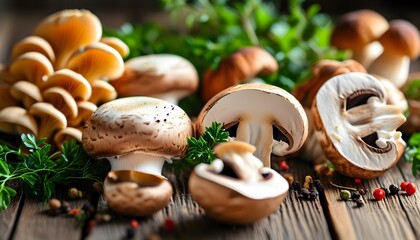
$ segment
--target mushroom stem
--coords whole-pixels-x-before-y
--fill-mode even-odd
[[[106,157],[110,162],[113,171],[120,170],[131,170],[141,172],[148,173],[160,176],[162,171],[163,165],[166,159],[165,157],[152,155],[139,152],[135,152],[137,153],[123,155],[114,157]]]
[[[401,108],[397,106],[393,105],[386,105],[385,103],[381,103],[377,97],[372,97],[368,99],[368,103],[350,109],[345,112],[345,116],[350,124],[355,125],[359,125],[368,122],[372,119],[376,118],[380,116],[389,115],[398,115],[402,114]]]
[[[375,41],[359,49],[354,49],[352,53],[352,58],[361,64],[366,68],[368,68],[371,63],[383,52],[383,48],[381,44],[377,41]]]
[[[377,60],[375,60],[369,68],[368,72],[372,74],[376,74],[385,78],[391,81],[395,86],[399,88],[406,82],[409,72],[410,60],[409,56],[401,56],[397,55],[384,51],[381,56],[379,56]]]

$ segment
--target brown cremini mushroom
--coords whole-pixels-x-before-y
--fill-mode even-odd
[[[52,104],[43,102],[39,102],[34,104],[30,107],[29,112],[32,115],[37,119],[38,129],[38,134],[35,135],[39,138],[45,137],[49,138],[54,133],[59,130],[65,128],[67,125],[67,120],[64,114],[55,108]]]
[[[30,36],[21,40],[17,43],[14,46],[12,50],[12,58],[15,59],[21,55],[27,52],[38,52],[44,55],[48,58],[51,63],[55,63],[55,55],[53,50],[50,44],[44,39],[40,37],[36,36]]]
[[[187,149],[187,138],[192,136],[193,132],[191,121],[185,112],[177,106],[166,101],[154,98],[146,97],[127,97],[108,102],[100,106],[89,118],[86,122],[83,131],[83,146],[86,152],[93,157],[98,158],[107,158],[111,164],[112,170],[131,170],[160,175],[165,160],[169,160],[173,157],[182,157],[185,153]]]
[[[49,59],[42,54],[37,52],[28,52],[21,55],[11,63],[10,68],[10,72],[15,80],[15,81],[26,80],[35,84],[40,87],[44,81],[45,77],[50,76],[54,71],[53,67]]]
[[[397,163],[404,151],[405,145],[400,132],[395,130],[406,121],[402,111],[398,106],[386,105],[386,92],[381,82],[369,74],[353,72],[339,75],[328,80],[319,90],[313,103],[312,110],[317,137],[327,157],[334,165],[337,171],[350,177],[368,179],[378,177]]]
[[[256,146],[256,150],[255,155],[262,160],[266,167],[270,167],[270,157],[272,153],[278,156],[284,156],[292,153],[298,150],[303,144],[307,136],[308,130],[308,122],[307,117],[302,106],[291,94],[280,88],[266,84],[252,84],[248,83],[235,86],[224,90],[209,100],[200,113],[196,122],[196,129],[200,135],[205,131],[205,127],[209,127],[213,121],[221,123],[226,130],[229,131],[231,137],[237,140],[246,142]]]
[[[53,49],[56,56],[56,60],[53,68],[57,70],[64,68],[67,63],[69,57],[78,49],[99,40],[102,34],[102,27],[98,18],[88,10],[83,10],[70,9],[57,12],[49,16],[40,22],[36,27],[33,32],[34,35],[41,37],[49,42]]]
[[[377,41],[382,34],[388,29],[389,25],[387,20],[383,16],[376,12],[368,9],[363,9],[347,13],[342,16],[336,21],[335,26],[330,39],[331,45],[335,46],[340,49],[348,49],[352,51],[352,58],[367,68],[369,67],[373,60],[374,60],[382,53],[383,48],[379,42]]]
[[[420,53],[420,35],[418,29],[414,25],[407,21],[399,19],[397,20],[391,20],[389,29],[377,40],[382,44],[384,49],[383,53],[374,61],[368,69],[368,72],[372,74],[376,74],[385,78],[392,82],[398,88],[402,87],[406,82],[409,74],[410,59],[416,59]]]
[[[240,83],[252,81],[257,75],[271,74],[277,72],[278,68],[277,61],[265,50],[259,47],[246,47],[240,49],[221,61],[218,68],[215,71],[210,69],[205,72],[202,83],[201,96],[206,103],[209,100],[219,92],[229,87],[234,86]]]
[[[277,209],[285,198],[287,194],[289,184],[282,176],[272,169],[263,166],[260,160],[253,155],[255,147],[246,143],[237,141],[219,144],[213,149],[218,157],[210,164],[200,164],[195,167],[189,179],[189,190],[194,200],[203,208],[209,217],[219,221],[231,224],[247,224],[255,222],[269,215]]]
[[[177,104],[180,99],[192,94],[198,88],[198,74],[194,66],[189,61],[182,57],[170,54],[156,54],[152,55],[149,55],[137,57],[129,60],[125,63],[125,70],[123,76],[110,82],[114,86],[120,97],[135,96],[147,96],[159,98]]]
[[[0,131],[12,134],[21,133],[28,133],[32,134],[37,135],[38,133],[37,123],[34,117],[25,109],[20,107],[15,106],[11,106],[5,108],[0,111]]]

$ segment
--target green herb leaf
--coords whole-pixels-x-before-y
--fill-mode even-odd
[[[408,141],[408,144],[405,150],[404,155],[404,159],[412,164],[412,173],[415,177],[420,171],[420,133],[414,133],[410,138]]]

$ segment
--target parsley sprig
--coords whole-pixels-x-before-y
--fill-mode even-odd
[[[12,199],[16,194],[16,190],[8,184],[16,180],[22,182],[25,194],[44,200],[49,199],[55,192],[56,185],[63,185],[82,180],[88,180],[101,182],[106,171],[102,164],[87,155],[80,144],[73,140],[68,141],[63,144],[61,150],[51,153],[52,148],[50,144],[46,143],[46,138],[36,139],[34,135],[30,134],[22,134],[21,138],[23,146],[16,150],[6,145],[0,145],[0,210],[6,209],[9,205]]]
[[[205,131],[198,139],[193,137],[187,139],[188,144],[189,146],[186,154],[184,158],[174,163],[174,168],[181,171],[190,169],[196,165],[203,163],[211,163],[216,157],[213,151],[214,146],[219,143],[228,141],[229,133],[223,129],[220,123],[213,122],[211,126],[205,128]]]
[[[404,156],[405,160],[411,163],[412,165],[412,173],[415,177],[419,171],[420,173],[420,133],[415,133],[408,139],[408,144],[405,150]]]

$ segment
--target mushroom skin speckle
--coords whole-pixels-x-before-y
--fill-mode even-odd
[[[107,158],[110,162],[113,170],[131,170],[161,175],[161,170],[165,160],[175,157],[182,157],[185,153],[187,149],[187,139],[193,135],[193,129],[191,121],[187,114],[179,107],[166,101],[159,99],[147,97],[128,97],[111,101],[100,106],[89,118],[86,122],[83,131],[82,141],[85,151],[93,157],[100,158]]]
[[[261,161],[252,154],[255,150],[255,147],[247,143],[238,141],[221,143],[215,147],[214,151],[219,158],[215,159],[211,164],[200,164],[196,166],[189,179],[189,189],[193,198],[206,212],[209,217],[218,221],[230,224],[250,224],[268,216],[278,208],[286,196],[289,184],[280,174],[270,168],[263,167]]]
[[[353,72],[339,75],[330,79],[320,88],[312,105],[312,109],[316,134],[325,154],[334,165],[337,171],[350,177],[368,179],[378,177],[397,163],[404,151],[405,145],[397,128],[405,122],[405,118],[400,107],[393,105],[386,104],[386,91],[380,81],[368,74]]]

